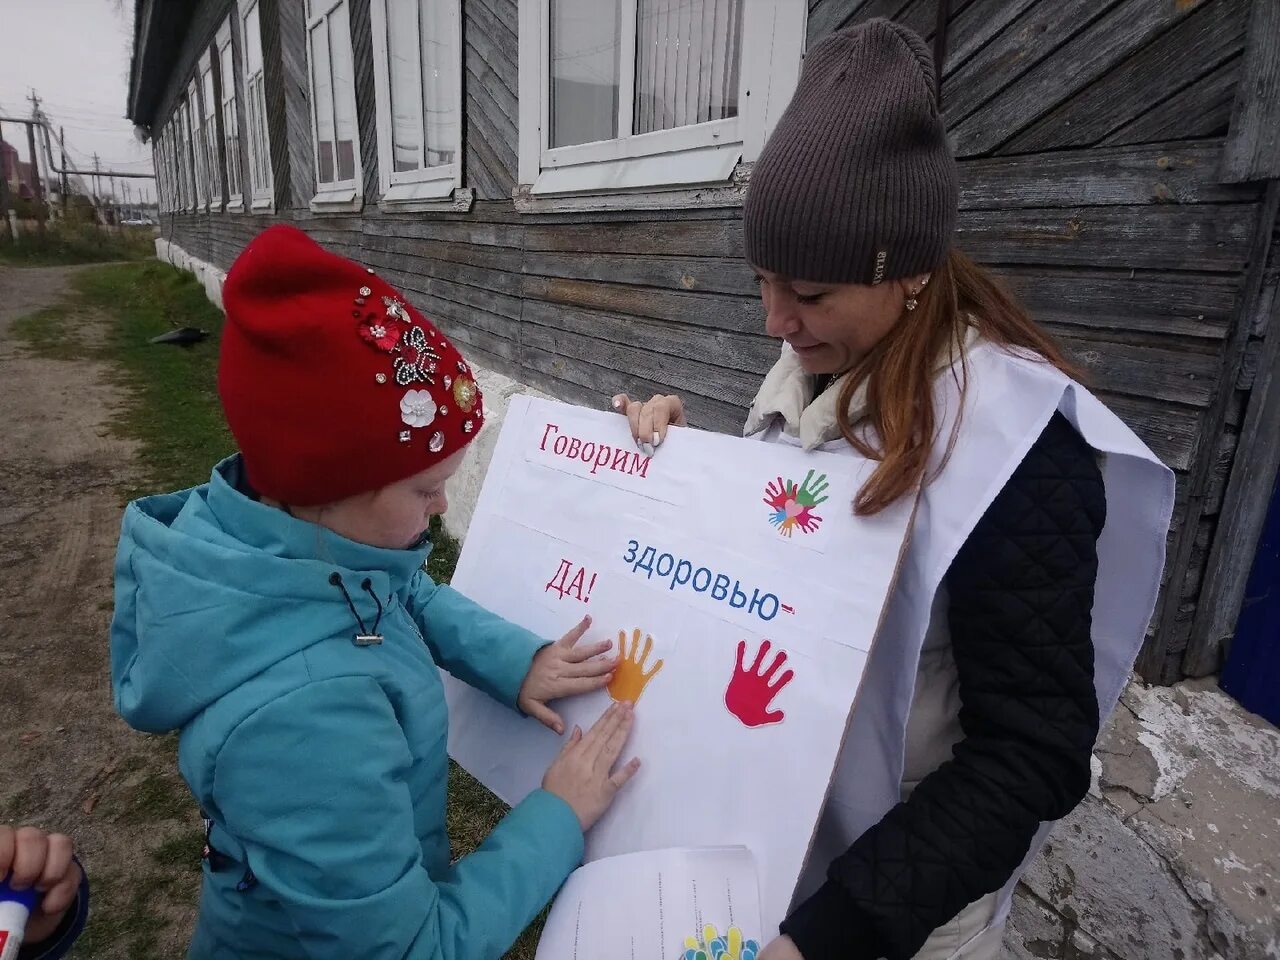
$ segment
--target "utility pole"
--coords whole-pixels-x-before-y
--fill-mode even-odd
[[[27,124],[27,135],[33,180],[33,185],[37,210],[37,229],[42,235],[45,231],[45,224],[43,214],[43,195],[39,165],[35,144],[35,121]],[[37,102],[33,90],[32,97],[33,102]]]
[[[59,138],[61,157],[61,174],[62,196],[63,218],[65,222],[68,209],[68,202],[69,184],[66,172],[68,165],[65,144],[65,134],[64,129],[60,124],[59,133]]]
[[[93,155],[94,166],[93,189],[94,196],[93,200],[96,217],[100,225],[104,222],[101,214],[99,202],[100,190],[100,182],[98,172],[100,168],[99,155],[95,152]]]

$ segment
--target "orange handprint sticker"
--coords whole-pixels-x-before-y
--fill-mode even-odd
[[[782,689],[792,681],[795,672],[787,669],[774,679],[787,659],[787,654],[780,650],[769,667],[762,672],[761,667],[772,646],[768,640],[764,639],[749,669],[744,663],[747,646],[746,641],[739,641],[736,667],[725,694],[725,703],[730,712],[749,728],[779,723],[786,717],[782,710],[770,710],[773,700]]]
[[[608,690],[613,700],[619,702],[627,701],[633,704],[637,702],[648,684],[661,669],[664,662],[661,658],[656,661],[651,670],[645,672],[645,666],[653,646],[652,637],[646,635],[643,651],[639,653],[640,629],[634,629],[630,646],[628,649],[625,629],[619,631],[619,649],[620,659],[613,678],[608,685]]]

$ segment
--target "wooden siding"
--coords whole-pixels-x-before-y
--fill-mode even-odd
[[[1251,0],[952,0],[944,78],[945,105],[962,165],[958,245],[1003,277],[1084,371],[1091,385],[1178,474],[1178,502],[1160,616],[1140,663],[1147,679],[1166,682],[1179,677],[1247,412],[1247,393],[1266,343],[1251,329],[1274,212],[1260,183],[1225,184],[1219,173],[1246,47]],[[191,253],[226,267],[255,232],[280,219],[297,223],[326,245],[379,270],[483,364],[569,400],[601,407],[612,392],[681,392],[696,425],[733,432],[778,347],[763,334],[763,314],[750,270],[742,260],[739,209],[520,215],[509,201],[517,170],[516,0],[464,0],[464,177],[479,199],[469,214],[383,214],[369,201],[362,215],[314,217],[296,197],[271,218],[239,213],[166,217],[164,232]],[[888,15],[931,35],[937,0],[818,0],[810,5],[810,43],[849,22]],[[351,0],[366,201],[375,199],[377,161],[367,0]],[[279,161],[310,153],[308,124],[304,153],[294,143]]]

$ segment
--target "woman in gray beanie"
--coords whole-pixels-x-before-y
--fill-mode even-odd
[[[744,211],[746,257],[759,276],[768,334],[785,341],[750,410],[744,432],[759,439],[864,456],[877,464],[850,509],[869,516],[906,497],[916,500],[912,535],[858,694],[830,792],[790,914],[759,960],[995,958],[1014,883],[1053,822],[1071,811],[1089,788],[1092,745],[1130,670],[1155,604],[1172,501],[1172,476],[1125,426],[1078,383],[1055,345],[993,277],[954,248],[958,177],[936,103],[931,56],[918,36],[887,20],[875,20],[836,34],[810,50],[796,93],[753,170]],[[685,425],[680,398],[658,395],[645,403],[615,396],[643,450],[658,447],[670,425]],[[840,589],[840,559],[832,556],[830,589]]]

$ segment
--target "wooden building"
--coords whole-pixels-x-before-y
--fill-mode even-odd
[[[1280,4],[1260,0],[810,0],[526,0],[138,0],[128,114],[152,133],[162,194],[162,237],[224,271],[250,237],[274,221],[292,221],[335,250],[374,267],[438,322],[482,365],[566,399],[599,406],[612,391],[679,391],[696,425],[733,432],[778,346],[766,337],[753,274],[741,259],[741,199],[753,160],[794,87],[805,46],[846,24],[875,16],[895,17],[931,39],[945,23],[944,105],[963,176],[959,245],[1005,277],[1090,376],[1092,386],[1179,475],[1165,594],[1138,668],[1155,683],[1215,672],[1232,629],[1280,458],[1280,297]]]

